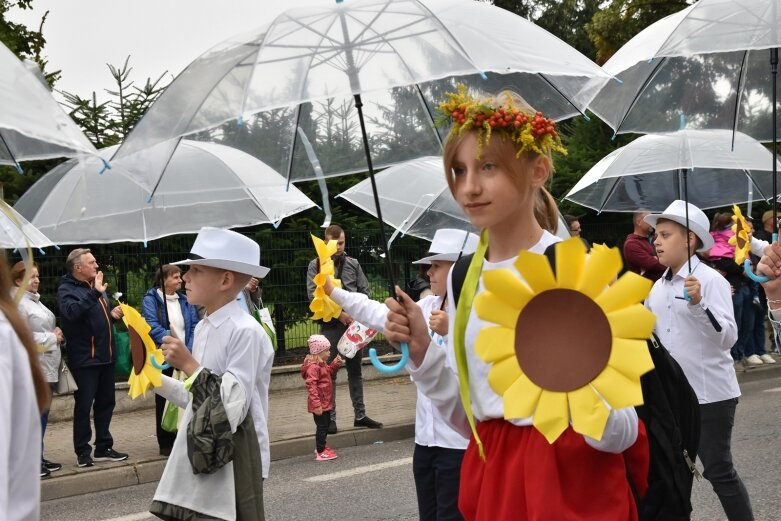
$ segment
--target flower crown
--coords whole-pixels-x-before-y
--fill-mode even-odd
[[[476,131],[478,135],[478,157],[483,146],[488,143],[492,133],[498,131],[520,146],[515,157],[519,157],[525,152],[531,152],[542,155],[549,155],[553,150],[566,155],[566,150],[555,127],[555,122],[551,119],[547,118],[540,112],[533,114],[523,111],[515,107],[511,95],[507,95],[505,105],[493,106],[490,100],[475,98],[469,95],[466,85],[458,84],[456,92],[445,93],[447,100],[438,106],[441,115],[435,124],[440,125],[452,123],[453,132],[457,135],[470,130]]]

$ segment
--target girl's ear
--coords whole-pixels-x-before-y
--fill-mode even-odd
[[[550,177],[551,165],[551,159],[543,155],[538,155],[531,163],[531,183],[534,188],[539,188],[545,185]]]

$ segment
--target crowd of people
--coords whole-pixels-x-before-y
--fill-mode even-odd
[[[513,92],[479,100],[461,92],[439,108],[454,121],[442,155],[450,192],[482,236],[451,229],[437,229],[427,255],[415,262],[424,267],[431,289],[414,300],[398,287],[397,298],[382,303],[370,300],[368,282],[359,262],[345,253],[345,230],[333,224],[325,230],[324,239],[337,242],[334,282],[328,277],[322,289],[343,311],[334,319],[320,323],[320,333],[309,338],[308,354],[301,367],[306,409],[314,418],[314,460],[327,461],[338,457],[327,444],[327,435],[338,432],[334,386],[344,365],[356,427],[381,428],[382,424],[368,416],[363,398],[362,353],[342,359],[337,346],[353,320],[383,332],[392,344],[407,343],[410,351],[409,373],[418,390],[413,471],[421,520],[571,519],[580,520],[640,520],[652,452],[647,431],[633,406],[609,408],[600,438],[583,434],[568,425],[554,442],[540,434],[533,414],[514,416],[496,387],[492,354],[478,347],[480,335],[493,325],[481,315],[475,300],[487,291],[482,274],[504,268],[523,281],[519,262],[528,252],[551,255],[560,241],[553,233],[558,217],[557,205],[545,188],[553,171],[552,151],[563,148],[552,123],[527,140],[522,117],[536,112]],[[274,351],[270,337],[254,315],[260,306],[258,282],[270,269],[260,265],[260,245],[235,231],[205,228],[197,235],[188,259],[160,267],[156,284],[143,298],[143,314],[169,365],[156,392],[156,427],[160,453],[169,457],[149,510],[162,519],[264,519],[263,480],[269,476],[268,394]],[[622,249],[626,268],[654,282],[644,305],[657,316],[653,335],[679,365],[698,402],[700,437],[696,453],[730,521],[754,519],[749,495],[733,464],[730,443],[740,391],[734,366],[776,363],[765,351],[765,316],[781,331],[781,247],[759,237],[774,226],[767,217],[752,243],[754,269],[772,278],[763,289],[736,268],[734,247],[729,244],[732,216],[717,214],[711,224],[699,207],[675,200],[663,213],[637,212]],[[112,322],[123,317],[120,306],[111,307],[103,274],[91,250],[80,248],[70,252],[57,292],[59,329],[53,313],[40,303],[38,267],[21,262],[0,272],[0,366],[7,376],[0,385],[0,450],[15,449],[0,471],[0,512],[9,520],[37,518],[38,496],[23,491],[38,490],[38,464],[41,478],[63,467],[44,458],[43,443],[52,384],[57,382],[61,365],[60,345],[67,341],[67,364],[79,388],[74,393],[73,445],[78,467],[128,459],[128,454],[115,450],[110,428],[114,407],[114,343]],[[493,134],[474,122],[488,107],[516,114],[518,125],[493,129]],[[317,289],[318,258],[308,264],[307,289],[311,301]],[[580,238],[579,218],[564,216],[572,234]],[[178,411],[172,424],[166,422],[167,410]],[[17,291],[24,291],[18,305],[12,300]]]

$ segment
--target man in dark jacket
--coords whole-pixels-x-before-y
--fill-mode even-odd
[[[632,234],[628,235],[624,243],[623,250],[625,262],[627,270],[637,273],[655,282],[659,279],[666,269],[659,261],[649,238],[652,228],[643,219],[650,213],[643,211],[633,213],[633,221],[634,229]]]
[[[343,229],[337,225],[331,225],[325,231],[324,237],[326,242],[333,240],[337,240],[337,252],[333,257],[335,268],[335,278],[341,280],[343,289],[352,292],[358,292],[369,295],[369,288],[368,281],[357,259],[345,255],[345,235]],[[363,350],[359,350],[353,358],[346,358],[345,363],[348,379],[348,386],[354,410],[354,427],[380,428],[384,425],[366,416],[363,398],[362,364]],[[339,340],[353,320],[351,316],[343,311],[338,319],[322,323],[320,333],[328,339],[331,345],[331,354],[328,360],[329,364],[338,354],[337,347]],[[319,272],[318,258],[314,258],[308,266],[307,279],[307,292],[311,302],[316,286],[313,279]],[[335,398],[335,391],[333,395],[329,433],[333,434],[337,433]],[[337,372],[333,372],[332,377],[333,382],[336,386]]]
[[[94,461],[121,461],[127,459],[128,455],[113,450],[113,440],[109,428],[115,404],[114,368],[115,358],[115,347],[112,328],[112,319],[117,320],[123,315],[120,307],[110,309],[106,290],[108,286],[104,281],[95,258],[88,249],[79,248],[71,251],[66,260],[66,274],[62,277],[57,293],[62,328],[66,341],[69,368],[79,388],[74,394],[74,447],[79,468],[93,466],[92,449],[90,445],[92,434],[90,423],[90,410],[94,411],[95,441]]]

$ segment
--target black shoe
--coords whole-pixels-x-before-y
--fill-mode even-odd
[[[94,456],[94,461],[114,461],[114,462],[126,460],[129,454],[118,452],[110,448],[101,452],[95,451]]]
[[[82,454],[84,455],[79,455],[77,458],[77,463],[78,467],[92,467],[94,463],[94,462],[90,454]]]
[[[167,457],[169,457],[171,453],[172,449],[172,447],[161,447],[159,450],[159,455]]]
[[[40,477],[42,478],[50,476],[51,472],[47,469],[43,462],[41,464]]]
[[[383,424],[372,419],[367,416],[363,416],[363,417],[359,419],[355,419],[354,424],[355,427],[364,427],[372,429],[378,429],[383,427]]]
[[[43,459],[42,462],[42,466],[46,468],[48,471],[52,472],[60,470],[63,466],[59,463],[52,462],[45,459]]]
[[[335,420],[330,420],[328,430],[328,434],[336,434],[338,431],[337,426]]]

